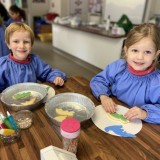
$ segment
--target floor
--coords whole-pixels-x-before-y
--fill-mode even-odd
[[[61,51],[53,47],[51,42],[42,42],[38,39],[36,39],[32,49],[32,53],[35,53],[39,55],[43,60],[54,68],[60,69],[61,70],[66,73],[68,77],[75,75],[80,75],[84,77],[89,80],[95,75],[101,71],[102,70],[98,68],[72,56],[67,53]]]

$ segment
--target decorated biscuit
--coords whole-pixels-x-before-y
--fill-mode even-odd
[[[74,116],[75,112],[74,111],[70,111],[64,110],[60,108],[56,108],[56,110],[55,110],[57,115],[65,116],[72,117]]]
[[[55,119],[53,120],[59,121],[57,122],[61,122],[66,118],[68,117],[66,116],[57,116],[53,118]]]
[[[16,100],[23,99],[27,98],[31,96],[31,92],[22,92],[24,93],[20,93],[14,94],[12,98]]]
[[[125,118],[122,114],[119,114],[115,112],[116,113],[107,113],[107,114],[109,117],[110,118],[114,120],[118,121],[124,124],[129,123],[129,120]]]

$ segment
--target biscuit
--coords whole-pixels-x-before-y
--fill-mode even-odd
[[[75,112],[74,111],[70,111],[64,110],[60,108],[56,108],[55,110],[57,115],[65,116],[72,117],[74,116]]]
[[[57,116],[53,118],[55,120],[59,122],[61,122],[66,118],[68,117],[66,116]]]
[[[24,93],[20,93],[14,94],[12,98],[16,100],[23,99],[27,98],[31,96],[31,92],[22,92]]]
[[[108,117],[116,121],[118,121],[124,124],[129,123],[129,120],[125,118],[122,114],[119,114],[115,112],[116,113],[107,113]]]

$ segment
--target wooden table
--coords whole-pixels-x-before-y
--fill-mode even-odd
[[[82,126],[80,140],[78,148],[77,157],[80,160],[160,160],[160,125],[148,124],[143,122],[143,126],[142,130],[138,133],[136,138],[124,138],[108,134],[102,131],[95,126],[91,120],[89,120]],[[44,148],[51,145],[62,148],[61,138],[53,128],[51,122],[48,118],[45,112],[43,103],[39,108],[33,111],[34,117],[34,122],[32,126],[28,129],[21,131],[21,138],[16,142],[12,144],[4,144],[0,141],[0,160],[40,160],[40,149]],[[101,104],[93,96],[90,89],[89,85],[89,81],[81,77],[76,76],[74,77],[70,77],[65,84],[64,87],[55,87],[54,85],[50,84],[55,90],[56,94],[66,92],[76,92],[87,96],[97,105]],[[2,104],[0,104],[0,112],[6,113],[6,109],[2,107]],[[117,103],[125,105],[118,101],[114,98]]]

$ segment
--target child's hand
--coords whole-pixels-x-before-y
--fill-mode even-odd
[[[105,95],[101,95],[100,97],[101,103],[103,107],[106,111],[110,113],[114,113],[116,110],[116,103],[112,100],[113,99]]]
[[[143,120],[144,119],[147,117],[147,112],[146,111],[141,109],[141,108],[135,106],[135,107],[132,108],[128,110],[126,114],[124,115],[126,119],[127,117],[128,120],[132,120],[138,118]]]
[[[64,80],[60,77],[56,77],[54,81],[52,82],[56,85],[63,86],[64,82]]]

